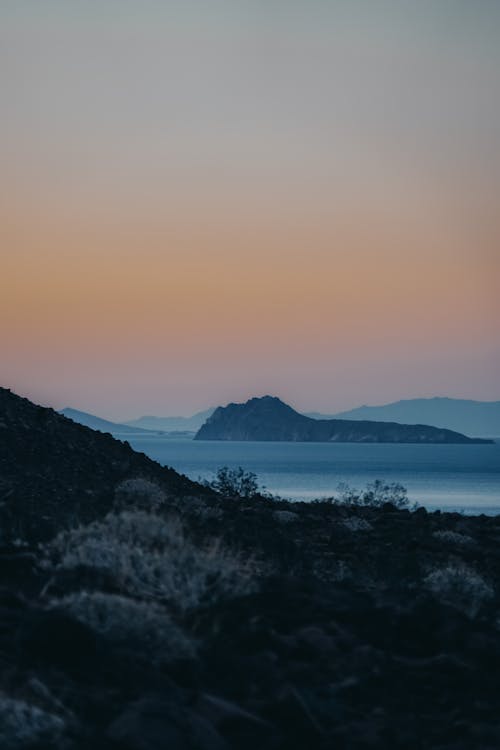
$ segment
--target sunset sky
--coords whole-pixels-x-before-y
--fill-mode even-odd
[[[441,395],[489,400],[500,399],[500,6],[495,0],[363,0],[0,0],[0,77],[3,110],[0,125],[0,384],[55,408],[71,406],[117,420],[147,414],[188,414],[209,406],[271,392],[303,410],[333,411],[405,398]]]

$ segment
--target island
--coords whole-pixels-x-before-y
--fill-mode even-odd
[[[253,398],[242,404],[231,403],[225,407],[218,407],[195,435],[195,440],[254,441],[319,442],[400,443],[425,444],[478,444],[493,443],[488,439],[468,437],[452,430],[419,424],[410,425],[391,422],[383,422],[360,420],[326,419],[314,419],[301,414],[275,396],[266,396],[258,398]]]

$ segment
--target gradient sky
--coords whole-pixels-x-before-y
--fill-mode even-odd
[[[300,408],[329,411],[411,397],[443,395],[491,400],[500,399],[500,4],[494,0],[397,0],[134,0],[0,0],[0,78],[3,111],[0,126],[0,383],[57,409],[69,405],[116,419],[151,414],[189,413],[208,406],[272,392]]]

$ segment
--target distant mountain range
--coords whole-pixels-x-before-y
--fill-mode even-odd
[[[423,424],[459,432],[472,437],[500,437],[500,401],[489,402],[438,397],[433,398],[403,400],[379,406],[364,406],[334,414],[324,414],[317,412],[307,412],[302,415],[315,420],[336,420],[390,422],[409,425]],[[150,432],[181,433],[187,437],[196,433],[215,411],[214,407],[196,413],[189,417],[176,416],[168,417],[145,416],[122,423],[116,423],[76,409],[64,408],[61,413],[79,423],[97,430],[117,435],[133,434]]]
[[[458,432],[422,424],[413,425],[379,421],[334,419],[314,419],[300,414],[276,397],[266,396],[260,398],[253,398],[243,404],[232,403],[225,407],[218,407],[196,434],[195,440],[256,441],[340,442],[389,443],[454,443],[459,444],[492,442],[478,438],[470,438]]]
[[[59,413],[77,423],[98,431],[115,435],[123,435],[152,432],[150,430],[142,429],[138,427],[132,427],[126,424],[116,423],[82,411],[67,407],[61,410]]]
[[[327,416],[313,411],[305,415],[315,419],[339,419],[360,420],[393,421],[406,424],[415,424],[422,423],[461,432],[471,436],[495,437],[500,436],[500,401],[489,402],[448,398],[443,397],[403,400],[380,406],[365,406]]]
[[[169,417],[143,416],[137,419],[125,422],[127,426],[144,429],[169,432],[176,431],[181,431],[196,432],[213,413],[215,411],[215,407],[196,413],[190,417],[175,416]]]
[[[214,412],[215,408],[211,408],[197,413],[190,417],[166,417],[144,416],[137,419],[122,423],[117,423],[77,409],[67,407],[58,412],[76,422],[92,429],[117,435],[157,433],[180,433],[185,436],[193,436],[206,420]]]

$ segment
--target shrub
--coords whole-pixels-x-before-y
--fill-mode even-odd
[[[326,566],[319,561],[316,562],[313,566],[314,575],[325,584],[340,583],[353,580],[355,574],[349,562],[343,559],[339,559],[337,560],[332,560]]]
[[[76,529],[60,533],[46,548],[47,564],[60,571],[86,567],[98,569],[112,576],[120,592],[129,596],[166,602],[181,612],[228,597],[242,595],[254,589],[254,583],[248,564],[213,540],[203,546],[198,546],[186,537],[183,527],[177,518],[165,519],[143,511],[110,513],[104,519]]]
[[[215,479],[209,482],[207,480],[204,484],[226,498],[234,498],[249,499],[259,494],[259,487],[256,474],[240,467],[233,469],[225,466],[218,469]]]
[[[440,530],[433,532],[432,536],[438,540],[443,542],[452,544],[460,546],[470,546],[475,544],[475,540],[471,536],[450,530]]]
[[[409,504],[406,488],[399,483],[388,483],[382,480],[377,479],[367,485],[365,490],[360,492],[350,487],[346,482],[339,485],[340,497],[336,500],[342,504],[368,506],[371,507],[380,507],[386,503],[390,503],[399,509],[407,508]]]
[[[482,605],[494,596],[494,590],[475,570],[463,563],[451,564],[433,571],[424,579],[424,586],[439,600],[465,613],[470,617],[475,617]]]
[[[220,505],[214,505],[210,504],[205,500],[199,497],[192,497],[188,496],[174,502],[176,511],[183,515],[186,515],[198,518],[202,520],[220,520],[224,517],[224,512]]]
[[[4,695],[0,695],[0,747],[4,750],[20,750],[24,748],[29,748],[36,744],[39,747],[54,747],[65,728],[65,722],[61,717],[45,711],[38,707],[21,700],[14,699]]]
[[[222,508],[211,506],[205,504],[202,507],[198,508],[195,514],[198,518],[204,521],[219,521],[223,519],[224,515]]]
[[[296,512],[284,510],[277,510],[272,513],[274,519],[280,523],[288,524],[289,523],[298,521],[300,517]]]
[[[114,509],[118,511],[123,510],[132,510],[132,509],[156,512],[166,503],[166,496],[163,490],[156,484],[143,478],[134,478],[125,480],[118,484],[115,489],[115,496]]]
[[[64,610],[81,622],[119,646],[131,646],[160,661],[169,661],[179,658],[192,656],[194,652],[194,644],[171,619],[164,607],[154,602],[138,601],[119,595],[97,592],[77,592],[60,599],[55,599],[50,603],[51,607]]]
[[[373,528],[371,524],[366,520],[362,518],[355,516],[349,516],[342,521],[342,525],[347,529],[352,532],[365,531],[369,531]]]

